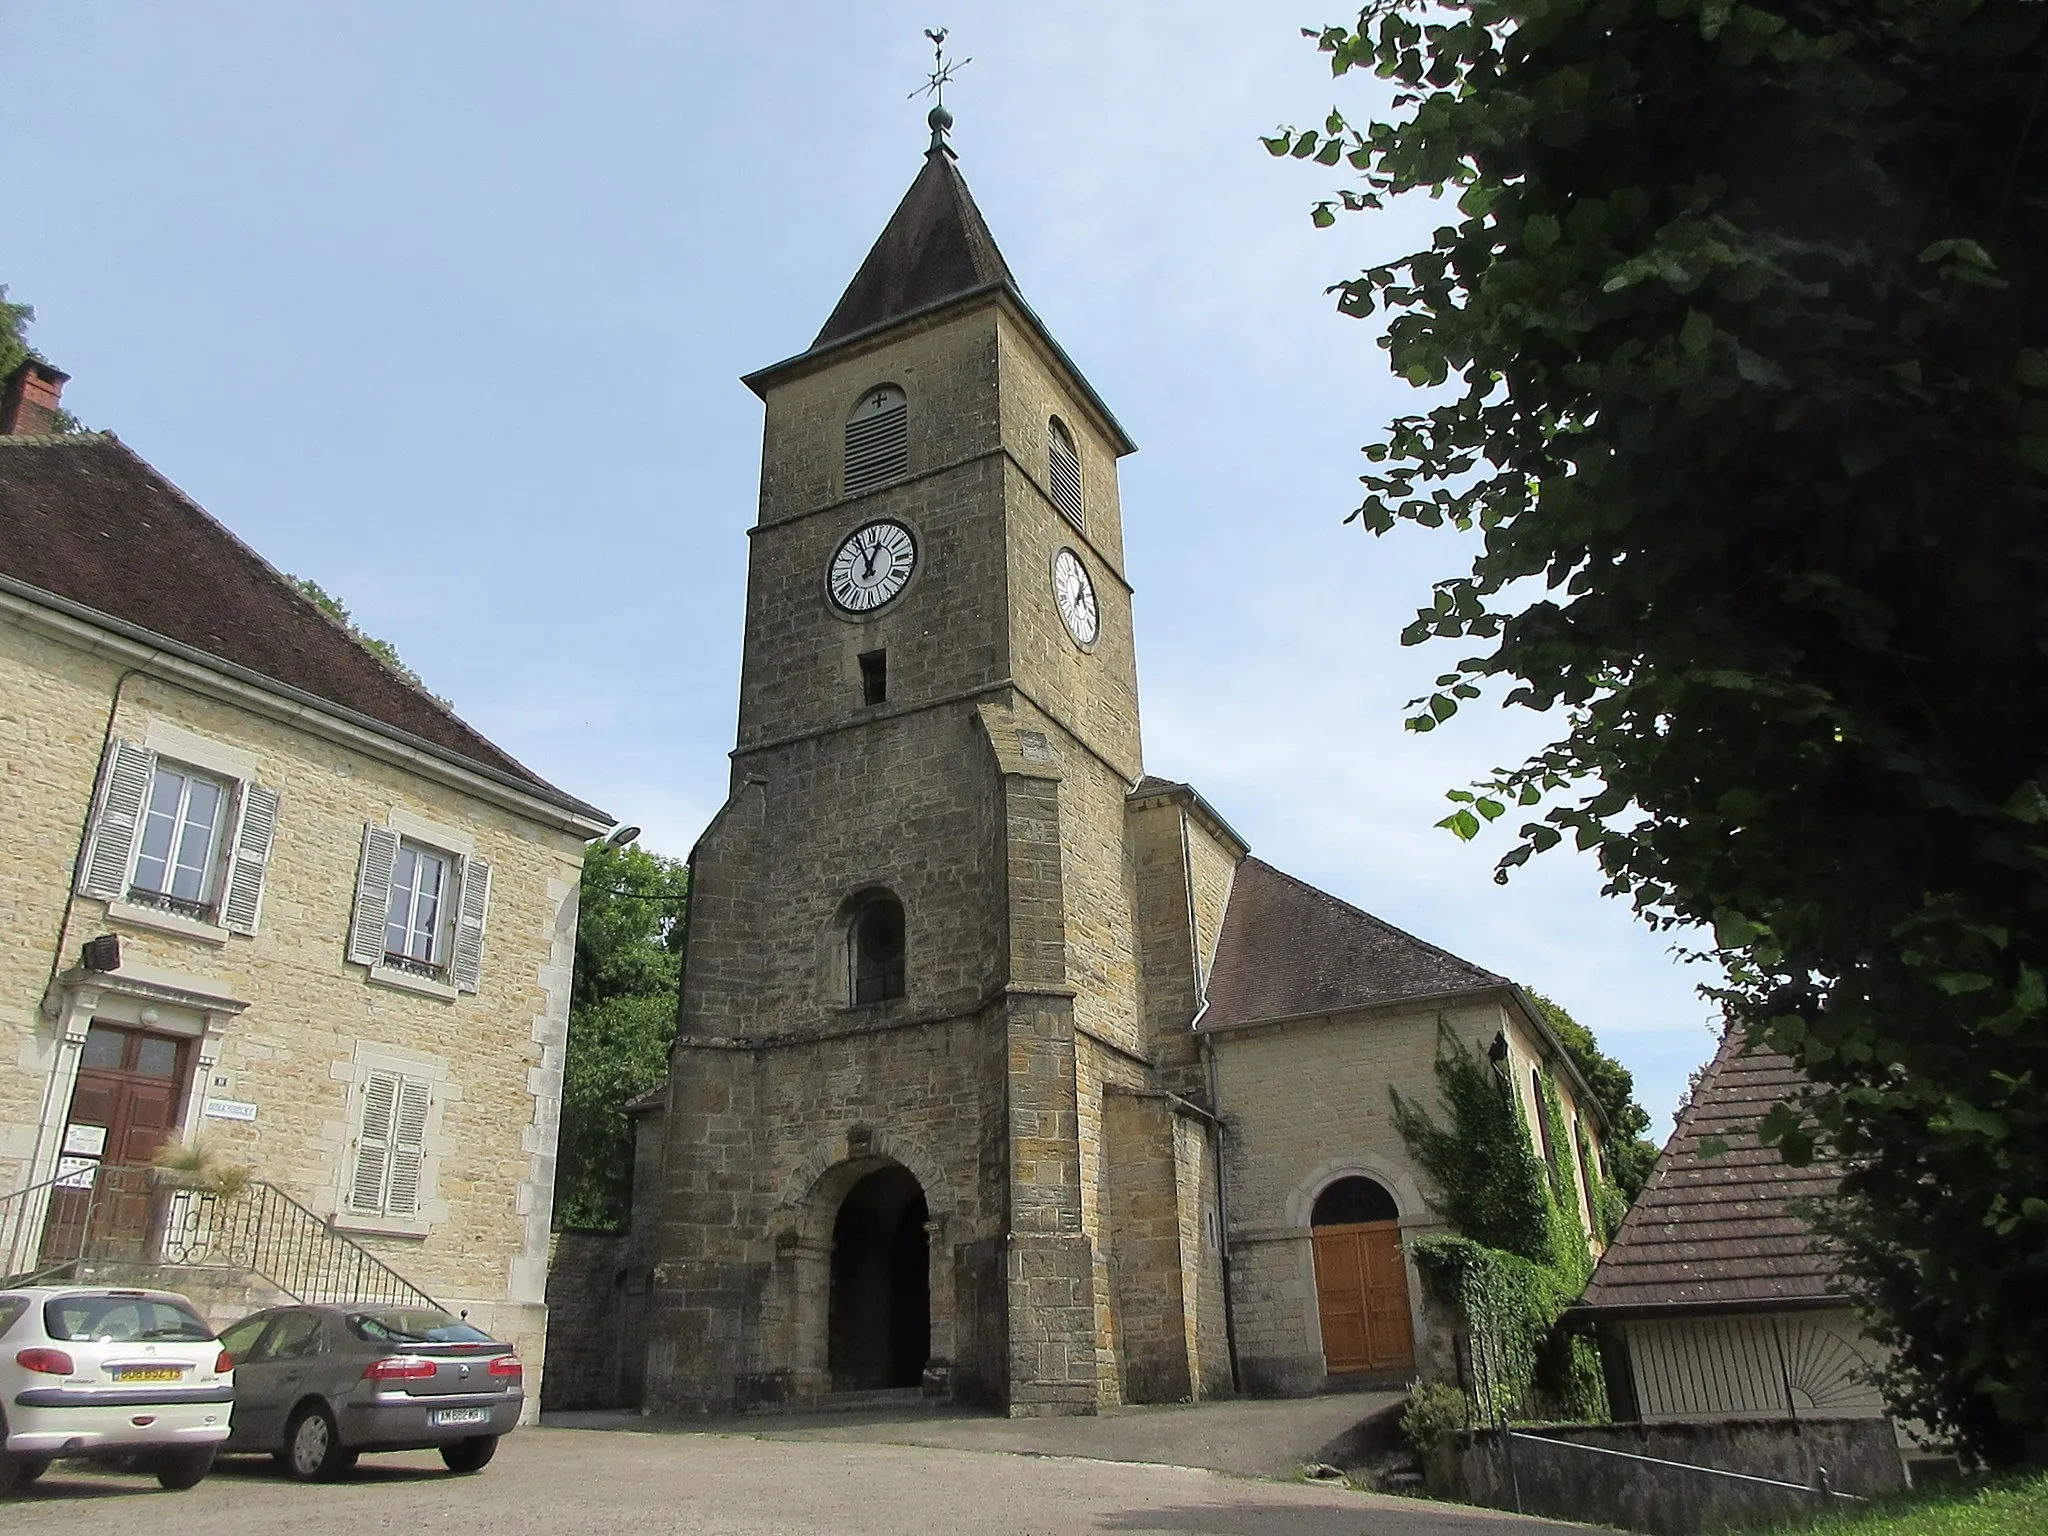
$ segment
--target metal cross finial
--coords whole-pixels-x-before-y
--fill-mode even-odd
[[[932,42],[934,50],[934,64],[925,85],[909,94],[912,99],[919,95],[931,95],[936,103],[927,118],[933,133],[931,150],[949,149],[944,138],[954,122],[943,101],[943,89],[963,67],[972,62],[971,58],[954,61],[944,57],[943,46],[949,30],[942,28],[926,29],[924,35]]]

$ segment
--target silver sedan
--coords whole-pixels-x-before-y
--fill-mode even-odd
[[[235,1357],[235,1409],[224,1453],[269,1452],[295,1477],[305,1481],[328,1480],[347,1472],[362,1452],[438,1449],[450,1472],[475,1473],[491,1460],[499,1437],[516,1427],[523,1401],[523,1368],[513,1348],[447,1313],[416,1307],[301,1305],[260,1311],[223,1331],[220,1342]]]

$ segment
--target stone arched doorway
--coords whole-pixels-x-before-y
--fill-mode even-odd
[[[1333,1375],[1412,1370],[1414,1363],[1414,1341],[1405,1265],[1400,1246],[1399,1209],[1391,1193],[1375,1179],[1354,1175],[1335,1180],[1318,1193],[1311,1215],[1317,1300],[1326,1370]]]
[[[833,1222],[828,1311],[828,1367],[834,1391],[853,1391],[918,1386],[931,1353],[932,1320],[927,1200],[917,1178],[900,1164],[888,1163],[862,1176],[847,1190]]]

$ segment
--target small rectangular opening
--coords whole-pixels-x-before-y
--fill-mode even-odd
[[[875,651],[859,655],[863,704],[869,706],[878,705],[886,701],[887,693],[886,651]]]

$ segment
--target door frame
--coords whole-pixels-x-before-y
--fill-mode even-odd
[[[195,1042],[180,1089],[185,1109],[177,1133],[188,1142],[196,1132],[206,1093],[229,1024],[250,1006],[215,981],[126,960],[118,970],[102,972],[75,967],[60,974],[41,1012],[46,1028],[38,1031],[37,1045],[48,1064],[34,1151],[19,1187],[47,1185],[56,1175],[85,1037],[94,1019],[116,1026],[190,1038]],[[12,1269],[31,1268],[40,1249],[49,1191],[43,1190],[17,1227],[16,1247],[29,1250],[24,1262],[20,1253],[0,1253],[0,1264]]]
[[[1302,1178],[1287,1195],[1284,1206],[1286,1229],[1296,1245],[1301,1303],[1301,1322],[1306,1353],[1322,1358],[1324,1351],[1315,1266],[1312,1217],[1315,1200],[1332,1184],[1348,1177],[1365,1177],[1381,1185],[1394,1199],[1402,1237],[1401,1252],[1408,1296],[1410,1334],[1418,1370],[1429,1355],[1429,1337],[1423,1306],[1424,1293],[1406,1242],[1411,1234],[1425,1235],[1449,1230],[1429,1207],[1408,1166],[1371,1153],[1353,1152],[1328,1159]]]

